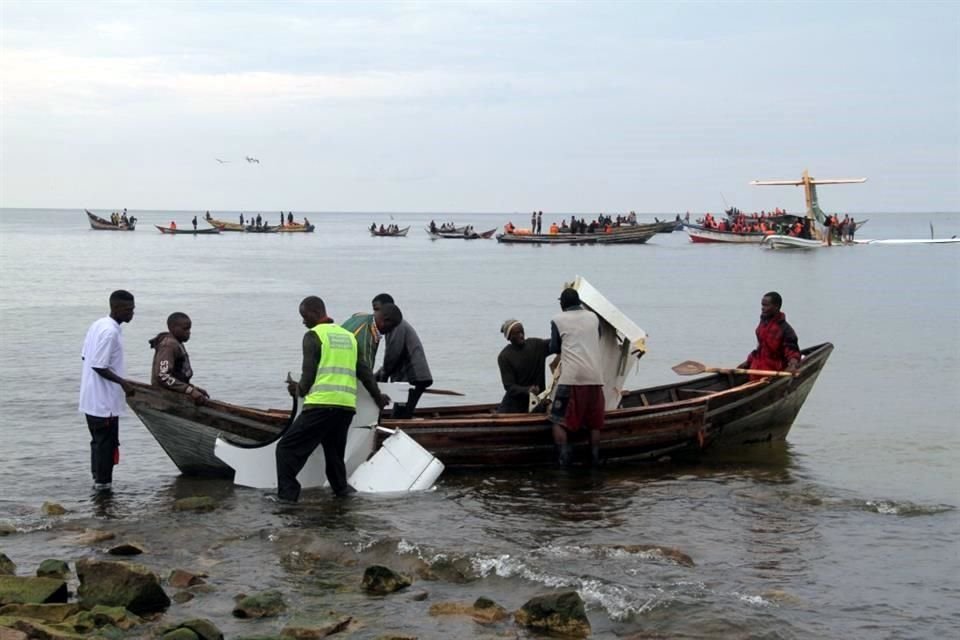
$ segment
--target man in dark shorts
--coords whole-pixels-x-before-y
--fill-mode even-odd
[[[557,389],[550,412],[554,441],[559,450],[559,462],[563,467],[572,464],[572,446],[569,442],[569,435],[587,427],[589,432],[593,465],[600,464],[600,438],[605,416],[605,400],[603,390],[603,376],[600,358],[600,324],[597,315],[583,308],[577,290],[567,287],[560,296],[561,313],[551,319],[550,354],[560,353],[560,373]]]

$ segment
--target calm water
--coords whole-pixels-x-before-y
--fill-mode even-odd
[[[960,487],[957,470],[960,458],[960,246],[859,246],[800,253],[766,251],[755,247],[691,245],[684,234],[659,235],[646,246],[516,247],[489,241],[431,241],[423,230],[430,215],[393,214],[395,224],[412,227],[408,238],[370,238],[364,227],[390,221],[389,214],[309,214],[316,234],[164,237],[151,226],[174,219],[184,228],[194,213],[139,212],[136,233],[92,232],[82,211],[0,210],[0,395],[1,401],[0,518],[23,531],[0,540],[0,548],[28,574],[46,556],[75,560],[92,550],[68,541],[78,528],[103,528],[148,546],[142,561],[165,573],[173,566],[208,572],[217,591],[171,609],[165,619],[205,615],[230,635],[276,632],[284,621],[241,622],[229,617],[233,594],[277,587],[297,612],[341,609],[365,621],[352,637],[373,638],[393,630],[425,638],[494,637],[505,630],[427,614],[430,603],[489,596],[510,609],[553,587],[573,587],[585,598],[596,638],[618,638],[646,632],[670,637],[933,638],[955,634],[960,622]],[[122,456],[114,499],[96,503],[89,494],[88,434],[76,407],[82,338],[90,322],[106,313],[109,291],[126,287],[137,296],[136,318],[124,330],[129,376],[148,380],[151,354],[147,344],[173,310],[189,312],[195,326],[189,346],[197,381],[219,399],[262,407],[288,407],[283,378],[299,368],[301,325],[296,306],[305,294],[321,295],[336,320],[366,308],[375,293],[391,292],[423,339],[437,386],[468,392],[468,401],[495,401],[501,395],[495,357],[505,343],[497,330],[508,316],[522,319],[529,335],[546,336],[563,282],[583,274],[650,334],[649,352],[633,375],[631,387],[673,381],[670,366],[686,359],[733,366],[752,348],[761,295],[772,288],[783,293],[785,312],[805,345],[831,340],[837,347],[795,424],[786,447],[690,467],[666,465],[567,474],[556,470],[445,475],[434,492],[398,498],[366,497],[339,503],[316,491],[302,508],[280,511],[255,491],[183,478],[133,415],[121,420]],[[440,557],[454,561],[463,576],[415,583],[431,595],[424,603],[400,594],[384,599],[368,599],[356,590],[363,567],[375,561],[411,571]],[[861,237],[926,237],[931,221],[941,238],[960,233],[960,214],[873,214]],[[194,494],[215,495],[223,505],[211,515],[173,514],[173,499]],[[694,568],[618,547],[635,544],[676,546],[694,559]],[[528,214],[447,216],[482,230],[525,221]],[[37,511],[44,500],[59,501],[71,511],[62,519],[46,519]]]

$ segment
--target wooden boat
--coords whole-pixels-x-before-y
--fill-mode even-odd
[[[100,217],[87,210],[85,210],[89,222],[93,230],[124,231],[135,231],[136,219],[132,218],[128,224],[123,224],[115,225],[109,220]]]
[[[654,223],[657,227],[657,233],[671,233],[675,231],[679,231],[683,229],[684,224],[682,220],[677,219],[670,221],[658,221]]]
[[[166,234],[200,235],[209,235],[221,233],[221,229],[216,227],[213,228],[193,229],[192,226],[187,228],[176,228],[166,227],[159,225],[154,225],[161,233]]]
[[[367,229],[369,230],[372,236],[381,237],[405,237],[411,227],[409,226],[393,231],[383,231]]]
[[[432,239],[464,239],[468,240],[477,239],[489,239],[493,237],[496,232],[496,228],[491,229],[480,233],[474,232],[469,234],[465,234],[465,230],[458,233],[451,231],[443,231],[431,232],[429,228],[425,229]]]
[[[657,224],[651,225],[640,225],[615,228],[609,232],[599,231],[592,233],[575,233],[563,232],[552,234],[531,234],[503,233],[496,236],[498,242],[517,244],[644,244],[657,233]]]
[[[684,227],[692,243],[726,243],[749,244],[760,244],[768,234],[758,232],[754,233],[740,233],[708,228],[697,224],[684,223]]]
[[[245,231],[248,233],[278,233],[281,228],[278,226],[270,226],[264,224],[258,227],[252,224],[246,226]]]
[[[649,388],[627,391],[621,389],[634,356],[646,351],[646,334],[580,277],[573,282],[585,304],[601,318],[604,328],[598,356],[603,364],[606,422],[601,447],[605,461],[627,463],[671,456],[696,457],[717,449],[784,440],[834,347],[828,343],[806,349],[797,375],[750,380],[746,375],[720,373]],[[497,414],[495,403],[418,409],[413,420],[397,420],[381,415],[380,426],[402,430],[449,468],[488,468],[556,464],[550,424],[545,413]],[[289,419],[291,411],[254,409],[215,401],[197,407],[186,395],[138,384],[127,402],[182,472],[190,474],[228,475],[231,471],[213,455],[218,433],[236,445],[260,446],[276,439]],[[575,442],[577,461],[585,462],[590,458],[587,442]]]
[[[245,232],[245,225],[235,222],[231,222],[214,218],[203,218],[207,223],[214,227],[218,228],[222,231],[227,232]]]
[[[631,462],[658,459],[667,455],[696,458],[713,450],[784,440],[834,347],[828,343],[802,350],[804,357],[798,375],[750,381],[745,375],[714,374],[670,384],[624,392],[619,407],[607,412],[601,447],[603,458],[609,462]],[[495,468],[557,464],[550,425],[545,414],[496,414],[496,404],[418,408],[413,420],[380,419],[382,427],[401,429],[449,468]],[[213,455],[217,434],[226,434],[233,443],[262,444],[277,438],[289,420],[290,411],[257,409],[213,401],[198,407],[184,395],[135,382],[135,393],[126,401],[183,474],[191,475],[230,475],[233,471]],[[589,444],[575,443],[575,455],[580,462],[589,460]]]
[[[312,224],[293,223],[295,224],[286,224],[278,229],[278,232],[283,233],[313,233],[316,227]]]

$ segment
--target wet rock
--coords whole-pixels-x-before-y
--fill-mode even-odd
[[[377,640],[418,640],[418,637],[413,635],[395,634],[388,634],[377,637]]]
[[[108,550],[108,554],[118,556],[133,556],[143,554],[144,552],[143,548],[138,545],[131,543],[122,543],[113,547]]]
[[[146,614],[165,610],[170,604],[170,600],[160,585],[157,576],[148,568],[138,564],[124,561],[103,561],[91,559],[82,559],[75,564],[80,583],[78,594],[81,606],[89,608],[99,604],[123,607],[136,614]]]
[[[12,524],[8,522],[0,522],[0,536],[4,536],[16,533],[17,531],[16,527]]]
[[[58,516],[66,514],[67,510],[63,506],[58,503],[50,502],[44,502],[41,507],[41,512],[46,515],[51,516]]]
[[[161,640],[200,640],[200,637],[191,629],[183,627],[179,627],[162,635]]]
[[[179,589],[184,589],[188,587],[205,583],[202,577],[187,571],[179,569],[174,569],[170,574],[167,581],[171,587]]]
[[[526,602],[514,615],[517,624],[537,630],[576,637],[588,637],[591,632],[590,624],[585,612],[584,602],[576,591],[568,591],[535,597]]]
[[[102,605],[96,605],[90,610],[76,615],[80,616],[86,614],[88,618],[92,620],[96,628],[102,628],[109,625],[123,631],[129,630],[135,626],[143,624],[144,620],[132,612],[121,606],[114,607]]]
[[[171,597],[172,601],[178,604],[183,604],[190,601],[195,598],[194,594],[188,591],[178,591]]]
[[[66,584],[63,580],[51,578],[7,576],[0,576],[0,605],[23,603],[31,604],[54,603],[65,603],[68,597]]]
[[[47,559],[42,561],[35,574],[39,577],[66,579],[70,574],[70,570],[68,564],[64,561],[57,559]]]
[[[198,595],[210,593],[216,590],[214,586],[205,583],[191,586],[187,590],[194,595]]]
[[[24,633],[29,640],[85,640],[85,636],[70,630],[60,628],[59,626],[48,625],[36,620],[24,618],[9,618],[2,621],[5,627]]]
[[[430,564],[424,579],[438,580],[442,580],[459,584],[467,583],[477,580],[478,576],[474,570],[469,559],[465,558],[451,558],[441,557]]]
[[[236,598],[236,604],[232,613],[236,618],[252,618],[273,617],[286,610],[286,605],[279,591],[271,590],[252,595],[239,594]]]
[[[395,572],[387,567],[380,565],[372,565],[365,570],[362,582],[362,588],[369,593],[378,594],[387,594],[392,593],[412,585],[412,580],[409,576]]]
[[[696,565],[689,555],[675,548],[658,545],[642,544],[635,544],[633,545],[613,545],[609,548],[622,550],[628,553],[635,553],[656,554],[661,556],[683,566],[692,567]]]
[[[167,639],[173,632],[184,629],[190,631],[194,636],[200,640],[223,640],[223,633],[210,621],[206,619],[197,618],[184,621],[177,624],[166,627],[162,632],[162,638]],[[186,637],[182,633],[182,637]]]
[[[30,640],[26,633],[8,627],[0,626],[0,640]]]
[[[111,532],[93,529],[86,529],[83,533],[71,539],[70,542],[79,545],[91,545],[115,538],[115,534]]]
[[[331,612],[324,619],[296,620],[287,625],[281,632],[281,638],[297,640],[313,640],[321,638],[346,630],[352,621],[352,616],[342,615]]]
[[[803,603],[802,599],[785,591],[777,589],[771,589],[761,593],[761,596],[765,599],[783,604],[798,605]]]
[[[491,624],[508,618],[509,614],[504,608],[487,598],[480,598],[472,604],[457,602],[442,602],[431,605],[429,612],[430,616],[456,615],[469,616],[479,624]]]
[[[11,575],[11,576],[16,574],[16,565],[9,557],[2,553],[0,553],[0,575]]]
[[[193,497],[184,498],[174,501],[173,508],[174,511],[183,511],[206,512],[213,511],[217,505],[213,498],[206,496],[195,496]]]
[[[72,603],[50,603],[48,604],[11,604],[0,607],[0,618],[7,616],[29,618],[48,623],[59,623],[80,611],[79,606]]]
[[[417,591],[410,594],[409,599],[412,601],[424,601],[428,599],[429,595],[427,591]]]

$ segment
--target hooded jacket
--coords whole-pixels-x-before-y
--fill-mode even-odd
[[[158,387],[184,393],[191,393],[194,388],[190,383],[193,373],[190,362],[189,356],[183,343],[168,332],[162,332],[148,342],[150,347],[155,350],[152,367],[151,384]]]

